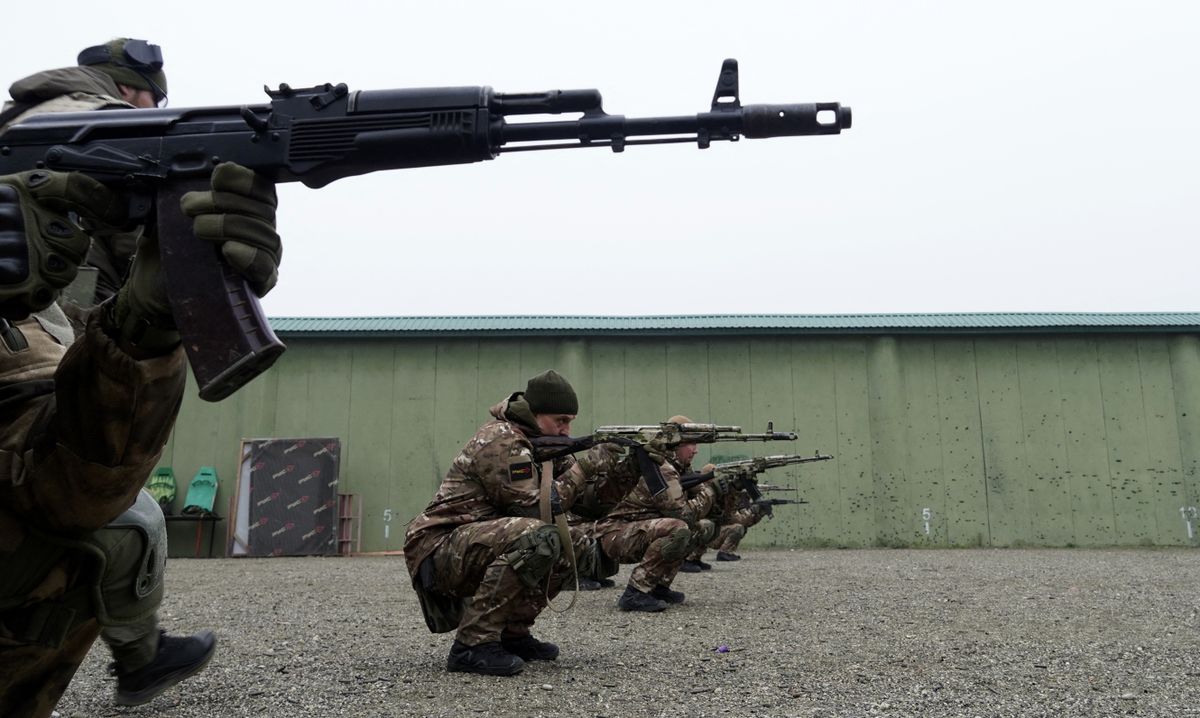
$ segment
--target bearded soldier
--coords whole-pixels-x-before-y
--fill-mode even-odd
[[[525,391],[514,393],[490,409],[492,420],[482,425],[453,461],[431,504],[410,524],[403,553],[429,629],[436,633],[457,630],[447,661],[447,670],[493,675],[514,675],[530,660],[557,660],[559,647],[531,636],[533,622],[571,576],[598,576],[600,556],[595,540],[584,531],[568,529],[565,515],[583,494],[589,475],[636,476],[635,462],[617,452],[590,452],[580,464],[569,456],[550,462],[536,462],[530,438],[541,436],[568,436],[579,405],[571,384],[550,369],[528,380]]]
[[[32,171],[0,178],[0,514],[0,680],[0,716],[48,716],[98,634],[113,652],[118,704],[139,705],[205,667],[216,644],[211,631],[184,638],[171,637],[156,627],[165,558],[165,524],[156,503],[140,490],[163,450],[182,398],[185,362],[160,271],[156,238],[142,237],[127,281],[112,299],[81,316],[82,332],[76,337],[52,299],[73,279],[92,240],[73,220],[76,216],[98,233],[120,229],[127,201],[82,175]],[[280,250],[274,227],[275,187],[245,168],[225,163],[213,173],[211,191],[188,193],[182,203],[200,238],[213,241],[225,256],[253,257],[251,263],[230,263],[261,294],[274,284]],[[88,92],[30,95],[13,91],[19,102],[5,112],[10,117],[49,109],[101,109],[69,107]],[[146,55],[110,55],[121,84],[139,82],[123,74]],[[110,80],[108,90],[119,96],[124,91]]]
[[[637,563],[623,594],[618,600],[618,608],[627,611],[660,612],[670,604],[683,603],[684,593],[669,588],[691,548],[698,542],[707,543],[715,534],[715,524],[703,518],[716,500],[729,490],[728,483],[722,478],[708,482],[690,499],[685,494],[679,480],[681,474],[686,472],[697,451],[696,444],[681,444],[668,455],[660,470],[668,488],[654,497],[642,480],[594,529],[604,555],[621,563]],[[692,423],[687,417],[674,416],[667,423],[681,424]]]

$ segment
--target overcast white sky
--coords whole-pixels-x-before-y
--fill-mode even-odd
[[[73,63],[79,49],[118,36],[142,37],[163,46],[174,106],[235,105],[265,101],[262,85],[345,82],[353,89],[489,84],[500,92],[598,88],[610,113],[631,116],[691,114],[707,110],[723,57],[740,60],[742,103],[839,101],[854,108],[854,128],[841,135],[716,143],[706,151],[683,145],[510,154],[482,164],[370,174],[317,189],[281,185],[279,226],[286,245],[280,284],[263,303],[270,316],[521,314],[860,313],[1014,311],[1198,311],[1200,254],[1200,4],[1179,1],[831,2],[443,2],[70,2],[9,4],[5,11],[4,82]]]

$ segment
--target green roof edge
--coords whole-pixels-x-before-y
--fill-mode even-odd
[[[269,320],[274,330],[284,336],[385,338],[425,336],[568,336],[627,335],[653,336],[744,334],[853,334],[908,333],[931,334],[962,333],[1102,333],[1123,332],[1200,333],[1200,312],[1154,312],[1094,313],[1042,312],[1034,313],[829,314],[823,315],[771,314],[606,316],[602,315],[500,315],[353,317],[274,317]]]

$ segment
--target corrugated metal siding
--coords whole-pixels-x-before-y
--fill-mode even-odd
[[[576,434],[602,423],[650,423],[677,413],[761,431],[768,421],[801,434],[795,445],[706,447],[697,461],[721,454],[827,451],[835,461],[771,473],[771,482],[795,484],[809,505],[784,507],[749,533],[749,545],[986,545],[1198,545],[1200,493],[1200,335],[1109,333],[975,336],[785,336],[535,338],[419,338],[380,342],[291,337],[289,350],[270,371],[223,403],[208,404],[189,392],[164,460],[184,483],[201,465],[217,466],[221,481],[217,506],[223,509],[232,491],[240,438],[336,436],[343,440],[343,489],[362,495],[364,550],[393,550],[401,547],[405,523],[427,504],[453,456],[486,417],[486,408],[544,368],[555,367],[574,383],[582,404]],[[191,553],[193,529],[172,527],[173,552]]]
[[[679,332],[694,333],[754,330],[803,333],[906,330],[930,331],[1067,330],[1155,329],[1194,332],[1200,329],[1200,313],[965,313],[958,314],[794,315],[702,315],[621,317],[615,316],[457,316],[435,317],[277,318],[270,320],[275,331],[284,334],[390,334],[535,332],[578,333]]]

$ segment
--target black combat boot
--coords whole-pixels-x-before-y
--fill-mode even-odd
[[[115,704],[125,706],[143,705],[167,689],[204,669],[215,651],[216,637],[211,631],[204,631],[188,637],[174,637],[161,630],[156,655],[152,662],[134,671],[124,671],[115,663],[110,666],[110,671],[118,677]]]
[[[667,604],[663,601],[639,590],[629,584],[618,601],[618,609],[625,611],[656,612],[660,612],[666,609]]]
[[[716,557],[716,561],[737,561],[741,559],[740,555],[730,552],[718,551]]]
[[[578,589],[581,591],[591,591],[600,590],[603,586],[599,581],[585,577],[580,577],[578,580]]]
[[[656,586],[651,592],[650,595],[669,604],[679,604],[684,602],[685,596],[683,592],[673,590],[666,586]]]
[[[712,565],[699,559],[698,558],[695,562],[696,565],[699,566],[702,571],[708,571],[713,569]]]
[[[703,570],[696,561],[686,560],[681,565],[679,571],[685,573],[698,573]]]
[[[612,588],[616,586],[615,581],[609,578],[601,578],[597,580],[600,588]]]
[[[539,641],[530,635],[518,637],[508,637],[502,635],[501,642],[503,649],[519,657],[525,661],[541,660],[548,661],[556,660],[560,652],[558,647],[552,643]]]
[[[447,670],[451,672],[463,672],[487,675],[509,676],[520,673],[526,663],[518,656],[505,649],[499,641],[486,642],[475,646],[468,646],[455,639],[447,660]]]

